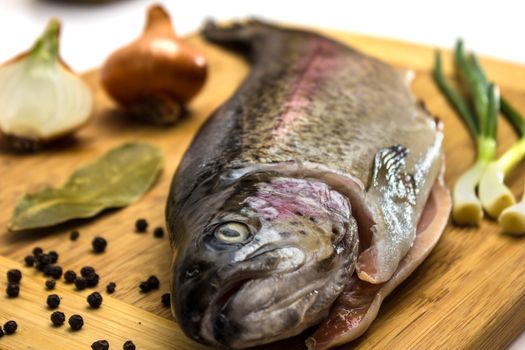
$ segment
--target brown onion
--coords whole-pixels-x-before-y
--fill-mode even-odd
[[[161,110],[171,103],[175,105],[180,104],[185,104],[197,94],[204,84],[207,72],[207,64],[204,56],[191,47],[175,34],[169,15],[160,5],[155,5],[149,8],[145,28],[141,36],[126,46],[116,51],[110,56],[102,67],[101,76],[103,86],[110,96],[122,105],[135,110],[142,110],[150,108],[159,110],[158,104],[162,105]]]

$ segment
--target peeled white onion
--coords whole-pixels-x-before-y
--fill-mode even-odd
[[[51,21],[43,35],[29,52],[10,62],[0,67],[0,131],[14,141],[14,146],[22,144],[27,145],[41,144],[68,134],[85,124],[91,114],[93,103],[91,90],[83,80],[72,72],[61,60],[58,55],[58,37],[59,25],[58,21]],[[56,40],[47,44],[45,40]],[[47,52],[47,50],[56,50],[56,52]]]

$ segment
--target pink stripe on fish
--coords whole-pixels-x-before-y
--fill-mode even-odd
[[[325,40],[314,40],[311,44],[310,55],[306,56],[306,60],[304,72],[300,77],[285,104],[283,113],[277,118],[281,120],[272,132],[277,141],[278,140],[289,133],[288,129],[293,125],[294,121],[302,116],[304,111],[311,102],[313,96],[315,96],[315,89],[325,81],[329,79],[331,75],[337,67],[337,58],[335,46],[332,43]],[[329,55],[330,52],[334,52],[334,55]]]

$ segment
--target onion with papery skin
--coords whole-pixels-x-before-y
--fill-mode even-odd
[[[60,22],[56,20],[51,20],[44,32],[29,51],[21,54],[4,64],[0,68],[0,131],[6,135],[10,144],[17,150],[36,150],[42,145],[50,141],[69,134],[86,123],[91,114],[93,102],[91,91],[85,82],[73,72],[62,60],[59,55],[59,42]]]
[[[148,9],[147,20],[143,34],[136,40],[115,52],[110,56],[102,67],[101,76],[102,84],[109,95],[128,110],[134,116],[146,121],[158,124],[171,124],[179,118],[183,110],[183,106],[195,96],[201,89],[206,79],[207,65],[204,56],[191,47],[175,34],[169,15],[160,5],[154,5]]]

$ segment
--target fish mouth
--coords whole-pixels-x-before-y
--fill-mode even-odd
[[[283,248],[264,250],[248,256],[241,264],[225,266],[222,270],[217,272],[211,284],[216,287],[209,299],[210,303],[203,308],[202,317],[195,330],[200,334],[195,337],[215,347],[243,348],[272,342],[298,334],[319,321],[326,316],[335,298],[340,292],[341,279],[347,272],[342,267],[345,261],[336,254],[324,260],[330,267],[321,267],[307,259],[301,247],[289,246]]]
[[[230,283],[225,287],[223,292],[216,295],[206,309],[201,322],[201,331],[202,337],[210,343],[214,344],[218,343],[226,345],[226,335],[223,331],[228,322],[227,319],[222,312],[229,302],[242,290],[245,285],[251,281],[254,281],[253,277],[247,277]]]
[[[256,277],[247,277],[231,282],[226,286],[212,300],[206,310],[202,319],[200,328],[202,338],[211,344],[222,347],[231,348],[244,348],[252,345],[246,345],[250,342],[260,343],[260,339],[245,339],[244,333],[245,323],[244,325],[245,318],[254,313],[262,312],[270,308],[275,311],[287,309],[289,305],[294,303],[299,300],[303,299],[305,295],[292,296],[276,308],[273,306],[273,296],[265,294],[265,298],[257,298],[257,290],[267,285],[272,285],[276,282],[271,276],[265,275],[260,275]],[[239,300],[250,301],[258,300],[258,307],[238,310]],[[268,338],[267,334],[261,338]]]
[[[270,276],[260,278],[245,278],[232,283],[214,298],[206,310],[200,326],[202,338],[212,345],[222,348],[244,348],[276,341],[300,333],[306,328],[318,322],[319,318],[305,318],[305,314],[319,298],[320,284],[307,288],[300,288],[301,291],[291,292],[289,296],[277,302],[273,295],[259,300],[259,307],[239,310],[238,305],[251,302],[257,298],[256,291],[265,286],[275,284],[275,279]],[[272,319],[277,314],[277,320]],[[323,312],[322,317],[327,316]],[[263,316],[273,316],[268,318]]]
[[[241,263],[231,268],[219,269],[210,284],[216,288],[210,297],[210,301],[204,309],[197,328],[199,334],[194,334],[194,339],[202,339],[210,344],[229,346],[230,338],[235,337],[233,325],[226,316],[227,312],[237,310],[237,305],[231,305],[234,299],[240,300],[246,295],[257,294],[257,286],[264,286],[271,285],[272,276],[277,272],[294,272],[302,267],[303,262],[302,258],[286,265],[286,269],[279,267],[280,260],[279,256],[283,250],[293,248],[296,256],[304,256],[295,250],[299,248],[289,246],[283,247],[265,246],[258,249],[251,254],[247,255]],[[258,308],[263,309],[271,305],[271,294],[267,298],[259,295],[255,299],[258,303]],[[252,302],[255,298],[249,298]]]
[[[245,284],[252,280],[251,278],[246,278],[244,279],[243,279],[233,283],[230,287],[226,288],[225,292],[219,294],[219,295],[213,305],[217,310],[222,310],[229,300],[235,296],[242,288]]]

